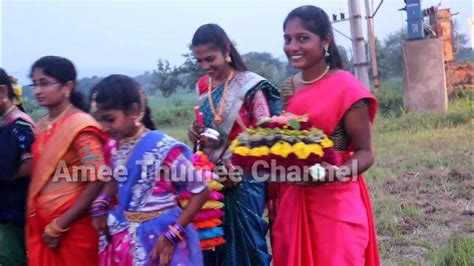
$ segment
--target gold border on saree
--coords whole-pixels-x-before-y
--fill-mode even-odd
[[[142,223],[158,217],[164,213],[166,211],[161,210],[159,211],[137,212],[124,211],[123,213],[126,219],[130,222],[137,222]]]

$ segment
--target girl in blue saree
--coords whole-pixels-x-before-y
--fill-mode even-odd
[[[202,265],[203,261],[197,233],[190,222],[207,199],[209,192],[201,172],[197,171],[191,163],[191,152],[185,145],[156,130],[150,118],[150,111],[146,104],[146,98],[138,83],[129,77],[121,75],[112,75],[99,82],[92,90],[91,95],[92,111],[107,133],[118,142],[118,149],[111,154],[116,183],[110,182],[104,190],[102,195],[93,203],[91,211],[95,219],[95,225],[102,234],[100,242],[100,265]],[[176,194],[184,190],[190,192],[192,197],[184,210],[177,206]],[[107,212],[107,207],[111,205],[111,196],[115,195],[114,190],[117,191],[118,205]],[[121,167],[122,175],[118,174]]]
[[[200,67],[207,74],[199,79],[196,86],[199,108],[203,115],[204,129],[195,123],[189,130],[190,140],[194,143],[200,142],[204,151],[215,164],[231,168],[229,146],[231,141],[237,137],[245,128],[255,125],[261,118],[270,116],[279,113],[279,92],[273,85],[264,78],[247,70],[243,60],[222,28],[214,24],[207,24],[200,27],[193,36],[192,43],[194,54]],[[271,257],[268,252],[265,238],[268,231],[268,223],[262,218],[265,207],[266,197],[266,183],[255,180],[250,177],[242,177],[240,182],[235,182],[227,178],[223,183],[226,188],[224,202],[224,236],[226,243],[212,251],[205,251],[205,265],[270,265]],[[203,138],[209,128],[216,130],[220,136],[217,141],[213,141],[209,138]]]

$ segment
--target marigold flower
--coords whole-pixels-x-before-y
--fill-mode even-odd
[[[250,151],[250,156],[254,156],[259,157],[268,155],[270,153],[270,149],[269,148],[265,146],[261,146],[261,147],[252,148]]]
[[[292,148],[290,144],[286,142],[280,141],[279,141],[271,147],[270,152],[275,155],[281,156],[282,157],[287,158],[290,153],[292,152]]]
[[[311,152],[307,149],[307,145],[306,144],[302,142],[297,142],[299,143],[294,144],[292,148],[294,154],[300,159],[306,159],[309,157],[310,153]]]
[[[214,191],[218,191],[223,189],[225,187],[222,184],[215,180],[211,180],[210,182],[209,180],[208,186],[210,190]]]
[[[323,148],[322,149],[321,145],[317,144],[309,144],[306,146],[307,148],[310,153],[315,154],[321,157],[324,155]]]
[[[247,156],[249,155],[251,151],[248,147],[240,146],[235,148],[234,153],[239,155],[242,156]]]
[[[328,137],[325,137],[321,139],[321,144],[323,147],[324,148],[328,148],[333,147],[334,144],[333,143]]]
[[[231,143],[230,147],[228,148],[232,151],[234,151],[237,146],[238,148],[239,143],[240,144],[238,139],[234,139]]]

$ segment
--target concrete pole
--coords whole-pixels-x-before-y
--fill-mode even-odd
[[[360,10],[359,0],[348,0],[349,8],[349,12],[350,24],[352,40],[352,45],[354,52],[354,67],[356,76],[359,81],[370,91],[370,83],[368,75],[368,65],[364,40],[362,28],[362,18]]]
[[[378,89],[379,87],[380,89],[380,81],[378,71],[376,52],[375,42],[374,27],[374,21],[372,15],[372,10],[370,5],[369,0],[365,0],[366,15],[367,21],[367,32],[369,41],[370,55],[371,61],[372,71],[374,82],[374,87]]]

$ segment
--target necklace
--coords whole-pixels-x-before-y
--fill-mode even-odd
[[[11,107],[6,110],[4,114],[0,117],[0,124],[3,125],[6,119],[16,108],[16,107],[17,106],[13,105]]]
[[[312,80],[308,81],[303,80],[302,75],[301,73],[301,82],[306,85],[308,85],[316,82],[323,78],[328,72],[330,68],[330,67],[331,66],[327,65],[325,70],[321,75],[316,78]]]
[[[46,118],[47,122],[47,126],[46,127],[47,131],[49,131],[53,128],[53,124],[58,121],[72,108],[72,104],[69,104],[60,114],[53,119],[52,120],[49,112]]]
[[[119,142],[119,147],[117,152],[122,154],[119,156],[123,158],[118,160],[120,166],[125,166],[126,162],[127,162],[140,138],[143,134],[145,132],[149,130],[142,125],[134,135],[130,137],[121,139]],[[129,148],[126,148],[127,145],[130,145]]]
[[[219,111],[216,111],[212,96],[212,79],[213,78],[209,77],[208,82],[208,99],[210,104],[211,110],[214,116],[214,120],[217,125],[220,125],[223,121],[223,117],[222,115],[226,96],[229,82],[233,77],[234,72],[232,70],[230,74],[224,83],[224,89],[223,94],[220,101],[218,105]]]
[[[121,147],[123,144],[127,144],[132,142],[136,140],[145,132],[146,128],[142,125],[141,125],[138,130],[133,136],[125,138],[120,139],[119,143]]]
[[[49,140],[51,136],[52,136],[50,131],[53,129],[53,124],[55,123],[65,116],[66,113],[71,109],[73,105],[69,104],[60,114],[53,119],[52,120],[49,113],[41,119],[40,124],[38,127],[38,133],[45,133],[43,134],[35,134],[35,143],[39,143],[37,145],[37,153],[39,154],[43,151],[46,144]],[[43,125],[46,124],[45,126]]]

